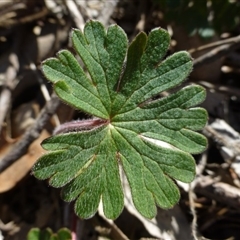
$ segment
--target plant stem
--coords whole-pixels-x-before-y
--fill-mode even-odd
[[[107,120],[101,119],[97,119],[97,118],[95,119],[77,120],[75,121],[67,122],[58,126],[55,130],[54,129],[53,135],[57,135],[57,134],[70,132],[75,131],[90,130],[101,126],[106,124],[107,122]]]

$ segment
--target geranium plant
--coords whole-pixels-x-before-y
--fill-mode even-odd
[[[175,87],[183,82],[191,72],[193,63],[190,55],[184,51],[176,53],[164,59],[170,43],[170,37],[166,30],[159,28],[153,29],[148,36],[143,32],[138,34],[128,47],[127,34],[117,25],[112,25],[106,30],[99,21],[90,21],[86,24],[83,32],[77,29],[72,30],[72,37],[73,47],[81,59],[83,66],[69,50],[63,50],[58,53],[56,58],[50,58],[43,62],[42,67],[43,72],[47,79],[52,82],[56,94],[66,103],[92,116],[91,118],[70,123],[64,124],[56,130],[57,134],[45,140],[42,144],[43,148],[49,151],[39,159],[33,168],[33,174],[40,179],[50,179],[49,184],[57,188],[62,187],[61,196],[66,201],[75,201],[75,212],[82,218],[88,218],[95,214],[102,200],[104,213],[107,218],[116,219],[124,207],[124,196],[118,167],[121,166],[130,186],[133,202],[137,210],[145,217],[150,218],[156,216],[156,205],[162,208],[170,208],[179,201],[180,193],[173,179],[191,183],[195,175],[195,162],[191,154],[203,152],[207,144],[205,137],[195,131],[202,129],[207,122],[207,113],[203,108],[193,107],[205,100],[205,91],[202,87],[195,85],[187,86],[163,98],[161,93]]]

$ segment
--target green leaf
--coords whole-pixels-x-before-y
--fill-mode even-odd
[[[72,35],[73,46],[83,62],[87,72],[86,74],[83,69],[72,53],[66,50],[60,51],[56,58],[51,58],[43,62],[42,68],[45,75],[54,85],[54,89],[60,98],[68,104],[93,116],[93,119],[74,122],[77,131],[60,134],[47,139],[42,144],[43,148],[50,151],[39,159],[33,168],[34,175],[41,180],[50,178],[49,183],[54,187],[62,187],[61,197],[67,201],[76,200],[75,211],[82,218],[88,218],[95,214],[101,200],[106,218],[116,219],[123,209],[124,199],[119,170],[121,164],[130,186],[134,205],[141,214],[149,219],[156,215],[156,205],[166,209],[171,207],[179,201],[180,193],[173,179],[191,183],[195,175],[195,163],[191,154],[200,153],[206,148],[207,144],[205,137],[195,131],[202,129],[207,122],[207,114],[205,110],[195,106],[205,100],[205,91],[202,87],[195,85],[188,86],[165,97],[161,97],[160,93],[175,87],[183,82],[192,70],[192,60],[187,52],[178,52],[163,60],[169,46],[170,39],[169,35],[165,30],[158,28],[151,31],[148,36],[144,32],[139,33],[129,46],[126,35],[118,25],[112,25],[106,31],[100,22],[94,21],[89,21],[82,32],[74,28]]]
[[[38,228],[33,228],[28,232],[27,239],[28,240],[68,240],[72,239],[71,234],[71,232],[66,228],[62,228],[56,233],[58,234],[53,233],[51,229],[49,228],[42,230],[41,230]]]

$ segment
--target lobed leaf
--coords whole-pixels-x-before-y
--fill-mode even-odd
[[[114,219],[118,217],[124,206],[124,197],[119,172],[119,163],[122,167],[130,186],[134,205],[141,214],[149,219],[156,215],[156,205],[165,208],[170,208],[179,201],[180,193],[173,179],[191,183],[195,175],[195,163],[191,154],[203,152],[207,145],[205,137],[195,131],[202,129],[207,122],[207,114],[205,110],[196,106],[205,100],[205,91],[202,87],[195,85],[188,86],[165,97],[160,97],[159,93],[175,87],[183,82],[192,70],[192,60],[187,52],[178,52],[163,60],[168,49],[170,40],[169,34],[165,30],[158,28],[151,31],[148,36],[142,32],[138,34],[128,48],[127,36],[119,26],[113,24],[106,31],[100,22],[94,21],[89,21],[84,28],[84,32],[74,29],[72,34],[73,46],[88,72],[86,73],[73,55],[67,50],[60,51],[56,58],[51,58],[43,62],[43,73],[54,85],[54,89],[61,99],[72,106],[97,118],[104,119],[104,124],[80,131],[61,134],[47,139],[42,143],[43,148],[50,151],[39,159],[33,168],[33,174],[40,179],[49,179],[49,184],[55,187],[62,187],[61,197],[66,201],[75,201],[75,211],[81,218],[88,218],[95,214],[101,200],[106,217]]]
[[[53,233],[53,231],[49,228],[43,229],[45,230],[41,230],[38,228],[31,228],[27,235],[27,240],[68,240],[72,239],[71,233],[69,229],[65,228],[63,228],[59,229],[57,233]]]

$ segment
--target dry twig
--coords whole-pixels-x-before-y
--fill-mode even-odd
[[[214,61],[228,54],[234,50],[236,50],[240,45],[240,35],[235,38],[235,39],[236,40],[231,43],[220,46],[213,49],[207,53],[199,57],[194,60],[194,67],[198,67],[203,65]]]
[[[68,9],[71,16],[77,27],[78,28],[82,30],[83,30],[85,22],[85,21],[82,15],[78,9],[78,7],[76,3],[74,2],[76,1],[70,1],[66,0],[65,3]]]
[[[18,82],[17,78],[17,73],[19,69],[19,64],[17,54],[14,52],[12,52],[9,56],[9,61],[10,63],[6,71],[5,78],[6,79],[3,85],[3,86],[0,97],[0,133],[2,128],[4,120],[6,116],[11,103],[11,98],[13,89],[14,89]]]
[[[216,47],[221,45],[232,44],[239,43],[240,36],[236,36],[236,37],[229,38],[217,41],[204,45],[201,46],[196,48],[193,48],[187,51],[191,54],[192,54],[196,52],[205,50],[211,48]]]
[[[203,175],[200,181],[199,181],[194,190],[196,194],[197,193],[203,195],[211,199],[213,199],[235,209],[239,209],[240,205],[240,192],[239,188],[237,188],[226,183],[217,181],[216,179],[212,179],[212,177],[208,176],[203,177]]]
[[[40,113],[35,123],[31,126],[29,130],[27,130],[19,142],[15,144],[12,148],[12,151],[7,155],[0,161],[0,173],[2,172],[19,158],[27,152],[29,146],[40,134],[45,125],[49,119],[55,112],[60,102],[58,97],[54,94],[53,94],[50,101],[48,101]]]
[[[105,26],[107,26],[112,14],[113,14],[113,13],[118,2],[118,0],[114,0],[116,1],[107,1],[106,0],[105,5],[104,7],[100,13],[99,17],[98,15],[98,20]]]

